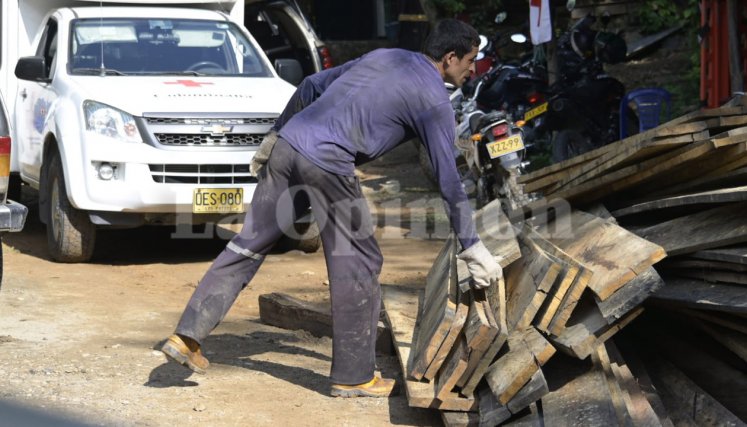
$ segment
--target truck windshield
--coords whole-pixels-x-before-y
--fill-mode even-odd
[[[96,19],[76,19],[72,24],[72,38],[68,65],[70,74],[86,75],[103,73],[109,75],[157,75],[170,74],[268,77],[272,75],[261,53],[235,24],[223,21],[167,19]]]

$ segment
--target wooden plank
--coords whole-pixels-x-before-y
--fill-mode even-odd
[[[744,286],[706,283],[697,279],[667,278],[665,286],[653,293],[650,298],[655,301],[680,306],[737,314],[747,314],[747,297],[746,299]]]
[[[670,271],[678,276],[683,277],[700,279],[712,283],[717,283],[717,282],[735,285],[747,285],[747,274],[736,272],[707,269],[698,268],[698,269],[679,268]]]
[[[516,331],[509,335],[508,351],[500,356],[490,367],[486,375],[486,379],[495,397],[500,404],[506,405],[541,367],[556,352],[551,344],[538,332],[532,326],[523,331]]]
[[[573,375],[567,381],[555,386],[547,373],[551,391],[540,400],[542,411],[542,425],[549,426],[612,426],[618,423],[611,402],[604,375],[599,366],[587,366],[581,368],[571,368]],[[570,370],[562,365],[559,369]]]
[[[640,203],[621,209],[615,210],[612,214],[616,217],[622,217],[634,214],[675,207],[688,206],[698,204],[711,204],[735,202],[743,201],[747,200],[747,186],[741,186],[677,196]]]
[[[655,199],[669,196],[717,189],[721,188],[738,186],[747,181],[747,166],[724,173],[712,174],[711,171],[707,171],[700,177],[680,184],[667,186],[660,190],[652,191],[647,194],[651,199]]]
[[[747,246],[738,246],[740,247],[726,248],[718,248],[706,250],[701,250],[694,253],[691,256],[695,258],[710,260],[727,262],[747,265]]]
[[[594,364],[600,367],[605,376],[607,388],[609,392],[612,404],[617,420],[617,424],[620,426],[632,427],[634,425],[626,403],[626,397],[630,398],[624,393],[622,388],[615,377],[612,369],[608,354],[604,345],[600,345],[592,352],[591,357]]]
[[[511,400],[505,405],[501,405],[496,399],[488,385],[479,387],[477,391],[479,402],[480,425],[487,426],[494,426],[499,424],[508,419],[513,415],[518,413],[536,401],[549,392],[547,383],[541,370],[538,370],[531,378]]]
[[[656,426],[671,425],[671,422],[666,416],[663,421],[656,412],[651,404],[644,394],[639,385],[637,380],[633,375],[627,364],[612,340],[608,340],[605,345],[599,347],[605,349],[609,358],[610,366],[613,375],[623,391],[623,398],[625,402],[627,410],[633,425],[640,426]]]
[[[700,387],[672,364],[662,359],[647,364],[648,370],[658,388],[667,390],[667,395],[677,400],[679,405],[685,408],[685,412],[693,417],[694,422],[698,425],[740,426],[744,424],[740,419]]]
[[[747,273],[747,264],[743,264],[688,258],[677,258],[673,259],[666,259],[657,265],[658,268],[669,270],[686,269],[699,269],[707,271],[717,270],[718,271],[726,271],[738,273]]]
[[[506,300],[505,281],[502,279],[495,285],[490,286],[487,290],[487,303],[491,310],[498,329],[497,335],[484,354],[478,361],[471,375],[462,387],[461,393],[465,396],[472,396],[477,385],[484,376],[494,359],[506,342],[508,337],[508,330],[506,322]]]
[[[469,306],[467,294],[460,296],[460,301],[457,305],[456,311],[453,318],[447,334],[441,343],[433,359],[422,377],[430,380],[434,379],[439,370],[445,361],[448,355],[451,351],[454,344],[461,333],[468,314]],[[460,372],[463,372],[463,368],[460,367]],[[463,356],[460,352],[459,356]],[[459,378],[457,377],[454,382]]]
[[[643,312],[643,307],[637,307],[629,312],[619,320],[611,324],[606,322],[592,298],[584,298],[566,327],[559,336],[551,335],[550,340],[556,348],[571,356],[582,360],[588,357],[598,345],[602,344]]]
[[[742,318],[724,313],[709,311],[696,310],[685,308],[677,308],[676,310],[689,316],[698,318],[743,334],[747,334],[747,323]]]
[[[609,324],[619,319],[646,300],[653,292],[664,286],[664,282],[654,268],[652,266],[613,294],[607,299],[602,301],[597,298],[596,302],[601,314]]]
[[[668,410],[665,406],[644,365],[634,349],[624,341],[623,341],[619,351],[616,343],[609,339],[605,344],[613,362],[617,364],[619,371],[625,378],[624,382],[632,399],[640,391],[642,397],[646,402],[635,403],[636,405],[647,406],[651,407],[661,425],[667,427],[675,426],[670,417]]]
[[[528,238],[520,234],[518,237],[523,256],[506,270],[507,314],[507,324],[510,332],[517,329],[525,329],[529,326],[544,302],[547,295],[561,270],[561,266],[556,263]]]
[[[566,323],[592,276],[592,271],[558,247],[545,239],[537,232],[526,224],[522,229],[522,233],[527,236],[547,254],[568,266],[565,275],[546,301],[545,307],[539,312],[538,328],[543,331],[552,332],[559,334]]]
[[[428,379],[432,379],[441,363],[446,356],[456,337],[452,332],[452,326],[462,320],[461,316],[466,316],[465,310],[458,306],[455,293],[456,285],[456,240],[452,233],[442,249],[428,274],[423,299],[418,312],[419,327],[411,356],[412,360],[408,365],[410,369],[406,372],[414,378],[420,380],[429,372]],[[442,349],[444,342],[449,348]],[[437,356],[441,358],[436,361]]]
[[[747,335],[721,326],[704,321],[692,319],[702,330],[731,351],[744,361],[747,362]]]
[[[505,268],[513,262],[521,257],[521,252],[515,236],[515,232],[510,220],[503,211],[500,200],[496,199],[475,213],[474,219],[477,233],[481,240],[489,251],[496,257],[501,267]]]
[[[314,304],[300,300],[286,294],[278,293],[261,294],[258,299],[259,304],[260,320],[269,325],[291,330],[304,330],[318,337],[332,337],[332,323],[331,308],[329,304]],[[380,354],[393,355],[394,351],[392,344],[391,332],[383,321],[379,321],[377,329],[376,352]]]
[[[418,293],[410,289],[392,286],[382,286],[382,295],[387,318],[392,330],[392,334],[402,373],[409,371],[407,365],[411,354],[413,335],[415,331],[418,307]],[[436,399],[434,382],[420,382],[406,376],[404,386],[409,406],[414,407],[458,411],[477,410],[477,403],[474,399],[464,398],[455,393],[450,393],[442,399]]]
[[[674,169],[681,170],[681,166],[686,163],[698,159],[717,148],[712,140],[687,145],[639,163],[631,165],[604,175],[593,181],[586,182],[568,189],[549,194],[545,193],[552,203],[552,198],[559,198],[573,201],[582,198],[587,204],[604,196],[633,186],[649,180],[656,176]],[[535,201],[528,204],[526,208],[530,210],[541,207],[548,202]]]
[[[581,211],[573,211],[569,219],[560,219],[555,221],[555,230],[551,234],[552,227],[545,225],[537,229],[540,234],[593,272],[588,287],[603,301],[628,282],[657,262],[665,257],[666,253],[661,247],[635,235],[623,228]]]
[[[467,368],[469,349],[463,334],[461,334],[452,348],[447,360],[440,369],[436,381],[436,397],[439,399],[448,398],[455,386],[457,381],[462,375]]]
[[[445,427],[475,427],[479,425],[479,416],[477,412],[466,412],[444,411],[440,411],[442,420]]]
[[[498,334],[500,329],[496,321],[484,290],[480,289],[474,289],[471,291],[472,297],[470,310],[465,328],[465,335],[469,349],[469,355],[467,367],[461,377],[456,384],[460,388],[464,386],[469,379],[488,350]]]

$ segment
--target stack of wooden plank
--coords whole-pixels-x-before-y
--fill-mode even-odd
[[[456,239],[449,237],[426,279],[426,288],[419,294],[385,286],[384,302],[398,354],[407,378],[405,387],[410,405],[452,411],[473,411],[483,425],[494,425],[506,421],[550,392],[542,368],[558,350],[579,359],[587,359],[598,345],[606,341],[641,312],[640,303],[662,283],[651,266],[665,256],[663,249],[604,219],[576,210],[545,224],[528,221],[517,227],[503,215],[498,201],[477,212],[476,223],[481,239],[493,254],[501,257],[505,279],[484,291],[459,285],[471,280],[465,265],[455,257],[458,250]],[[459,417],[458,413],[449,411],[449,417]]]
[[[409,295],[409,315],[397,301],[404,297],[392,289],[385,291],[385,306],[397,341],[397,317],[408,317],[411,338],[396,345],[411,350],[400,355],[410,394],[413,388],[429,389],[417,406],[440,408],[447,425],[554,422],[553,416],[575,417],[562,409],[562,402],[584,402],[602,381],[606,385],[593,411],[602,419],[625,425],[671,425],[682,420],[676,408],[670,408],[671,396],[660,397],[634,352],[619,352],[611,338],[643,313],[644,306],[674,310],[745,362],[747,355],[747,300],[744,293],[747,280],[747,99],[738,97],[721,108],[694,112],[648,131],[521,177],[525,190],[545,196],[510,214],[511,222],[501,215],[497,204],[489,205],[477,214],[479,236],[494,254],[503,256],[504,282],[485,293],[473,290],[461,293],[459,284],[469,280],[465,266],[455,259],[458,244],[452,238],[440,253],[422,296]],[[654,381],[672,377],[669,367],[655,363],[651,368]],[[576,371],[553,360],[584,360],[584,368]],[[575,377],[553,384],[561,370],[577,372]]]

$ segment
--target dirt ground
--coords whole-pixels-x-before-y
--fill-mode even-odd
[[[24,232],[4,236],[5,275],[0,296],[0,399],[50,411],[87,423],[106,425],[276,425],[321,426],[440,425],[437,411],[409,408],[404,395],[387,399],[344,399],[328,397],[332,340],[263,325],[259,320],[258,295],[271,292],[283,292],[304,300],[319,301],[328,298],[325,263],[321,253],[304,254],[297,251],[269,256],[249,288],[245,289],[228,315],[204,344],[212,365],[205,376],[168,363],[157,348],[172,331],[198,280],[227,241],[220,239],[174,238],[168,228],[153,228],[100,232],[94,260],[87,264],[57,264],[47,260],[45,227],[38,222],[34,191],[24,187],[24,202],[32,209]],[[381,283],[421,286],[448,229],[440,199],[419,172],[415,151],[409,143],[361,169],[362,184],[379,224],[377,231],[385,260]],[[383,374],[402,376],[397,359],[391,355],[377,358]]]

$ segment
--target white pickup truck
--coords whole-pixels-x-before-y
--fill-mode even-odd
[[[39,190],[39,211],[42,222],[46,223],[50,256],[60,262],[84,262],[92,257],[97,227],[135,227],[146,224],[196,224],[216,221],[245,211],[257,184],[248,167],[257,147],[295,90],[287,81],[300,81],[301,68],[296,60],[281,60],[272,65],[236,15],[238,9],[222,11],[194,8],[198,2],[214,8],[235,4],[230,1],[192,2],[185,7],[156,7],[146,4],[122,6],[96,2],[83,7],[61,7],[50,10],[41,20],[39,32],[32,39],[30,56],[21,57],[16,64],[17,89],[13,111],[15,155],[13,164],[24,182]],[[19,14],[30,5],[18,0]]]

